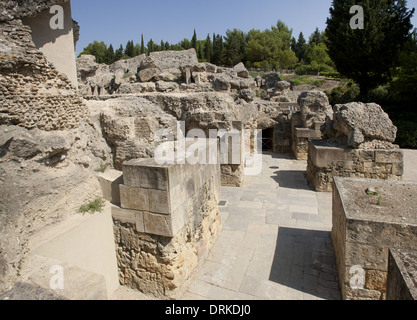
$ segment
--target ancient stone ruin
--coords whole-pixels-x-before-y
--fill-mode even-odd
[[[412,270],[416,238],[413,198],[400,204],[403,210],[397,210],[395,195],[415,194],[415,184],[397,183],[402,179],[404,168],[403,153],[395,143],[397,129],[379,105],[358,103],[331,106],[325,93],[312,89],[299,91],[290,81],[284,81],[274,72],[253,78],[243,63],[228,67],[199,62],[195,50],[157,52],[106,65],[96,63],[94,56],[84,55],[75,60],[74,42],[80,29],[72,19],[69,0],[39,0],[27,2],[8,0],[0,3],[0,293],[10,289],[19,279],[20,267],[30,253],[33,236],[77,213],[81,206],[95,197],[105,198],[111,211],[115,250],[120,284],[160,299],[176,299],[186,290],[194,274],[204,262],[222,230],[219,206],[222,187],[241,187],[249,171],[255,168],[258,153],[287,153],[299,160],[307,161],[306,173],[312,188],[319,192],[333,192],[333,239],[342,294],[345,299],[416,298],[403,269]],[[64,7],[66,25],[63,30],[55,31],[47,27],[51,16],[49,9],[54,3]],[[350,268],[360,265],[365,275],[363,286],[355,291],[350,286]],[[162,164],[158,155],[168,154],[171,150],[176,157]],[[205,161],[215,152],[214,163]],[[192,164],[183,158],[196,160]],[[356,201],[365,201],[363,207]]]
[[[323,130],[324,140],[310,140],[307,173],[310,181],[317,191],[331,191],[334,176],[394,180],[401,180],[403,175],[403,154],[399,147],[393,144],[395,142],[397,129],[387,115],[378,104],[351,103],[344,105],[335,105],[333,115],[326,117],[326,124]]]

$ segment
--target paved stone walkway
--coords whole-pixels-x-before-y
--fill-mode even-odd
[[[305,174],[306,162],[293,160],[290,156],[279,154],[264,154],[263,159],[263,171],[261,175],[246,177],[242,188],[222,187],[222,200],[227,201],[226,205],[220,208],[223,220],[223,230],[209,257],[195,276],[187,292],[182,299],[203,300],[252,300],[256,299],[291,300],[341,299],[335,264],[334,252],[331,240],[332,193],[316,193],[308,186]]]

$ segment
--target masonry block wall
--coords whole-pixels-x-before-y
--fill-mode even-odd
[[[399,149],[353,149],[347,146],[335,145],[323,140],[309,140],[309,149],[307,171],[307,175],[315,190],[321,192],[331,192],[332,190],[334,177],[350,177],[389,180],[402,180],[404,168],[403,152]]]
[[[82,98],[66,75],[59,73],[56,69],[35,46],[32,40],[31,29],[23,24],[21,20],[13,20],[8,22],[0,23],[0,43],[4,44],[0,48],[0,125],[16,125],[30,129],[36,128],[48,131],[72,129],[78,127],[81,121],[85,120],[88,114]]]
[[[218,206],[220,194],[220,165],[204,165],[176,164],[159,166],[152,158],[127,161],[123,167],[123,183],[120,187],[120,206],[113,206],[112,211],[120,279],[121,284],[160,298],[177,298],[183,293],[190,278],[209,252],[221,229],[221,224]]]
[[[356,179],[336,177],[334,181],[333,200],[333,221],[332,238],[335,251],[337,267],[340,283],[342,298],[348,300],[382,300],[386,299],[389,251],[393,249],[417,250],[417,223],[414,212],[415,202],[409,195],[413,195],[417,190],[417,183],[405,182],[392,182],[388,183],[381,180],[369,179]],[[381,194],[381,204],[377,205],[377,199],[366,194],[366,189],[372,187]],[[403,196],[410,200],[400,207],[399,203],[403,203]]]
[[[409,300],[417,300],[417,251],[412,251],[397,249],[391,249],[389,253],[388,275],[387,282],[387,300],[398,300],[402,301]]]

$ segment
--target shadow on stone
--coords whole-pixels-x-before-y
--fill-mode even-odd
[[[336,269],[334,252],[331,240],[331,232],[296,229],[280,227],[278,235],[276,249],[272,266],[269,280],[287,287],[303,292],[307,301],[309,299],[308,294],[312,298],[316,298],[328,300],[341,300],[340,291]]]
[[[11,290],[7,291],[4,295],[0,296],[0,300],[8,300],[29,301],[64,300],[68,300],[58,295],[53,292],[46,290],[38,286],[27,283],[17,282]]]
[[[281,188],[285,188],[301,190],[309,190],[314,191],[314,190],[310,185],[307,180],[305,171],[292,171],[280,170],[282,171],[277,171],[273,173],[277,175],[272,177],[279,185]]]

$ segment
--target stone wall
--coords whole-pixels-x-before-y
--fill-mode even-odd
[[[417,250],[417,222],[414,211],[417,204],[415,197],[417,190],[417,183],[407,182],[386,182],[379,180],[342,178],[336,177],[334,182],[333,199],[333,222],[332,237],[343,300],[383,300],[386,298],[389,249]]]
[[[22,19],[23,23],[31,28],[32,32],[32,39],[37,49],[41,51],[49,62],[53,64],[56,69],[61,73],[66,75],[73,85],[74,87],[78,87],[75,50],[75,39],[73,30],[74,24],[72,19],[71,4],[70,0],[59,4],[63,10],[63,29],[51,29],[50,25],[50,21],[54,15],[48,10],[42,11],[34,16]]]
[[[0,125],[16,125],[30,129],[36,128],[48,131],[70,129],[78,127],[81,121],[87,117],[88,113],[81,97],[66,76],[60,73],[56,69],[35,46],[32,40],[30,28],[26,26],[19,20],[0,23]]]
[[[53,5],[57,4],[61,4],[69,0],[33,0],[29,1],[13,0],[2,0],[0,3],[0,22],[10,21],[16,19],[21,19],[26,17],[33,16],[42,11],[49,9]]]
[[[389,255],[387,286],[387,295],[386,293],[387,300],[399,300],[403,301],[408,300],[417,300],[417,252],[404,250],[390,250]]]
[[[333,176],[393,180],[402,180],[404,167],[403,154],[399,146],[393,144],[396,138],[397,129],[393,124],[389,117],[380,106],[375,104],[350,103],[348,104],[334,106],[333,113],[327,115],[325,123],[322,127],[323,136],[321,140],[311,140],[309,144],[307,174],[309,181],[317,191],[331,191]]]
[[[353,149],[349,147],[341,145],[336,145],[323,140],[310,140],[308,157],[307,174],[309,181],[318,192],[331,192],[332,190],[334,177],[350,177],[376,179],[391,180],[402,180],[404,168],[403,153],[400,149],[387,150],[381,149]]]
[[[120,195],[121,207],[115,205],[112,209],[120,279],[121,284],[154,296],[164,299],[168,298],[173,299],[178,298],[186,289],[188,281],[209,252],[221,229],[221,224],[218,207],[220,184],[220,165],[172,165],[160,166],[150,159],[127,161],[123,168],[123,185],[120,185]]]

